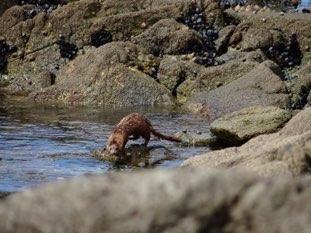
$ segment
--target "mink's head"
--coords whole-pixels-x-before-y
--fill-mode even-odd
[[[110,154],[115,154],[113,155],[118,154],[120,153],[120,148],[119,150],[118,146],[114,143],[107,145],[107,149]]]

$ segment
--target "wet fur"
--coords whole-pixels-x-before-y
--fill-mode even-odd
[[[111,134],[108,140],[106,148],[111,154],[122,153],[124,150],[125,146],[129,139],[132,140],[136,140],[141,137],[145,140],[144,144],[146,147],[150,139],[151,134],[152,134],[162,139],[169,140],[167,141],[181,142],[181,140],[173,136],[164,135],[155,130],[148,119],[142,115],[138,113],[132,113],[122,119],[114,129]]]

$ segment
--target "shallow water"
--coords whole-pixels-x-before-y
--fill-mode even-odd
[[[131,112],[136,111],[145,114],[159,131],[166,134],[171,134],[184,129],[195,132],[196,130],[207,131],[208,125],[207,119],[190,114],[185,114],[170,108],[120,108],[112,109],[96,107],[72,107],[56,105],[40,105],[20,99],[9,100],[0,95],[0,191],[16,191],[40,184],[90,173],[101,173],[116,169],[131,170],[151,168],[173,167],[177,166],[185,159],[193,155],[207,152],[209,147],[186,147],[162,140],[152,138],[148,146],[153,148],[145,159],[134,164],[123,164],[121,168],[110,162],[98,160],[91,155],[91,150],[103,148],[112,129],[121,118]]]
[[[311,6],[311,0],[301,0],[299,6],[297,7],[301,8]]]

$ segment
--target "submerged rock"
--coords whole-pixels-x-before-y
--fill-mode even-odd
[[[206,154],[193,157],[183,162],[182,166],[191,166],[198,167],[202,166],[209,167],[236,168],[242,170],[250,171],[263,176],[268,176],[285,175],[296,176],[304,174],[310,174],[311,170],[311,124],[310,120],[311,108],[307,108],[296,115],[277,133],[259,136],[252,139],[240,147],[233,147],[216,151],[213,151]]]
[[[182,140],[181,144],[185,146],[205,146],[212,145],[216,143],[216,138],[212,135],[209,133],[196,132],[180,131],[182,132],[178,132],[174,135],[178,138]]]
[[[288,110],[284,110],[277,107],[271,106],[265,107],[254,107],[243,109],[240,111],[234,112],[217,119],[211,123],[210,127],[210,131],[216,136],[221,143],[229,145],[238,145],[245,142],[250,139],[261,134],[265,134],[274,132],[281,128],[290,118],[291,114]]]

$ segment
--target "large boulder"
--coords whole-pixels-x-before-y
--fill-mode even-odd
[[[277,133],[259,136],[252,139],[240,147],[233,147],[212,152],[190,158],[183,162],[182,166],[195,166],[237,168],[243,170],[251,171],[260,175],[265,176],[286,175],[295,176],[303,174],[309,174],[311,170],[311,119],[310,121],[311,108],[307,108],[296,115],[286,124],[284,128]]]
[[[255,177],[247,173],[239,173],[231,171],[218,171],[202,169],[177,169],[175,170],[160,170],[130,173],[88,176],[47,185],[8,196],[0,202],[0,224],[1,232],[6,233],[36,232],[47,233],[57,232],[90,233],[107,232],[112,233],[143,232],[185,232],[189,233],[200,232],[236,232],[241,233],[252,232],[256,233],[267,232],[300,233],[309,232],[310,227],[311,207],[307,204],[311,194],[310,178],[296,180],[283,178],[266,179]]]
[[[138,44],[146,48],[150,54],[157,54],[161,53],[164,54],[181,54],[194,49],[191,48],[195,46],[203,48],[202,38],[201,34],[194,30],[189,29],[186,25],[179,23],[173,19],[163,19],[158,22],[150,27],[145,31],[141,34],[131,39],[132,43]]]
[[[291,117],[291,113],[287,110],[281,109],[277,107],[271,106],[265,107],[254,107],[243,109],[240,111],[234,112],[217,119],[211,123],[210,127],[210,131],[216,136],[221,143],[229,145],[238,145],[243,143],[247,141],[252,138],[261,134],[265,134],[274,132],[281,128]]]
[[[244,42],[242,47],[245,49],[251,45],[256,47],[255,45],[260,46],[270,46],[284,44],[286,37],[294,34],[297,36],[297,40],[299,47],[295,49],[297,50],[299,49],[303,56],[302,59],[302,64],[306,63],[310,60],[311,56],[310,50],[308,49],[311,43],[311,32],[309,29],[311,18],[304,14],[292,14],[288,13],[284,16],[276,12],[258,12],[257,14],[253,14],[249,12],[243,12],[239,13],[232,11],[228,11],[229,15],[237,19],[248,27],[242,27],[241,30],[243,37]],[[254,32],[256,34],[251,34]]]
[[[172,104],[173,100],[171,95],[165,87],[159,84],[151,77],[145,74],[143,71],[147,72],[148,68],[151,68],[153,64],[153,56],[144,54],[144,50],[137,46],[127,42],[113,42],[99,48],[91,50],[84,55],[78,57],[67,65],[63,69],[58,76],[55,84],[40,91],[34,92],[30,95],[37,101],[56,100],[67,103],[75,104],[122,105],[120,106],[140,105]],[[142,71],[138,67],[145,67]]]
[[[177,98],[180,102],[184,102],[186,99],[195,94],[204,91],[209,91],[218,88],[218,87],[229,83],[245,75],[261,62],[265,60],[265,56],[259,51],[252,51],[254,52],[235,54],[231,53],[223,58],[227,62],[221,65],[210,67],[204,67],[195,63],[191,59],[187,61],[187,57],[193,58],[191,53],[185,56],[176,57],[178,56],[164,56],[160,63],[158,74],[159,81],[169,89]]]
[[[213,118],[226,114],[243,109],[244,108],[255,106],[275,106],[283,108],[287,107],[289,104],[289,97],[285,86],[280,77],[282,74],[280,69],[277,64],[269,60],[266,60],[242,77],[228,84],[208,92],[202,92],[192,96],[184,105],[193,112],[202,112],[205,108]]]

